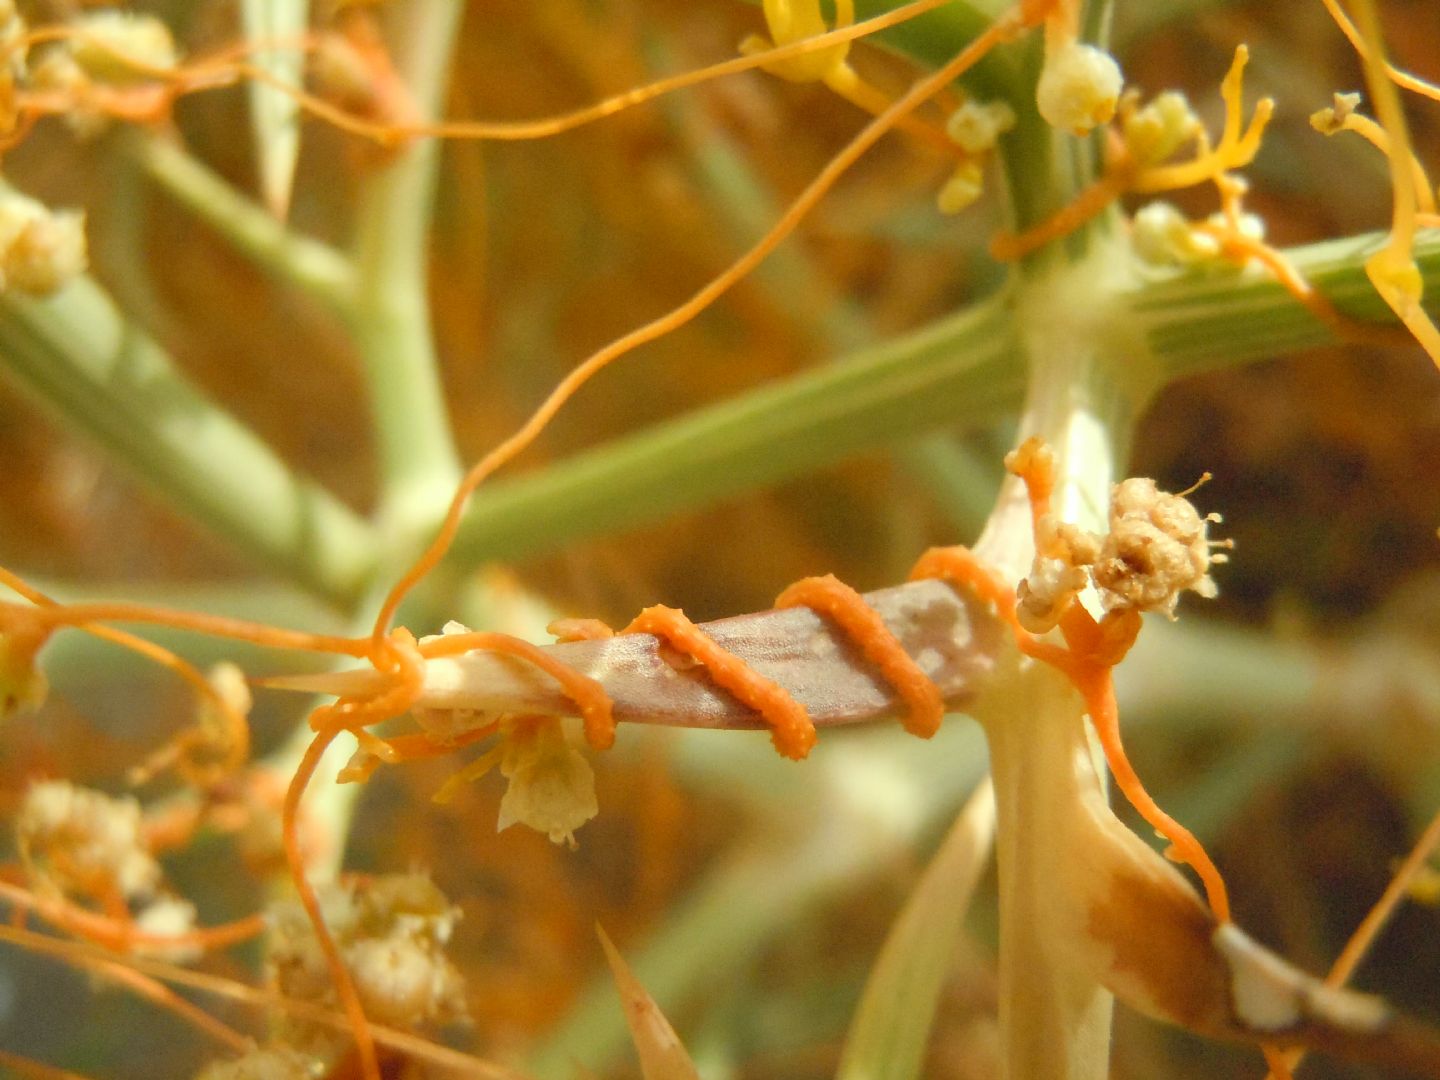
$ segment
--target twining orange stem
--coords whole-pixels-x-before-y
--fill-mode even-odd
[[[226,726],[222,760],[209,768],[197,766],[186,757],[185,750],[192,745],[204,745],[213,741],[208,732],[191,730],[179,736],[173,745],[173,757],[187,778],[203,787],[215,778],[229,774],[244,764],[249,754],[249,729],[245,717],[223,698],[200,671],[171,651],[136,635],[100,624],[86,615],[89,605],[63,605],[33,587],[4,567],[0,567],[0,582],[37,607],[22,612],[23,618],[38,625],[45,635],[53,627],[68,625],[134,652],[174,672],[215,708]],[[163,609],[153,609],[155,621],[170,624]],[[133,605],[116,605],[128,609]],[[11,607],[0,603],[0,608]]]
[[[1382,59],[1382,67],[1386,76],[1400,87],[1436,101],[1440,101],[1440,86],[1436,85],[1395,67]],[[1369,53],[1366,44],[1358,30],[1340,6],[1337,0],[1321,0],[1325,7],[1362,60],[1368,59]]]
[[[118,952],[125,952],[137,947],[219,949],[255,938],[266,930],[265,918],[258,914],[214,926],[171,934],[148,933],[137,929],[131,920],[114,918],[79,906],[61,897],[42,896],[18,886],[0,880],[0,897],[15,905],[17,912],[33,913],[52,925]]]
[[[117,602],[66,604],[55,601],[29,586],[12,572],[0,566],[0,582],[44,610],[36,618],[50,625],[80,627],[89,624],[116,622],[162,625],[203,635],[241,641],[273,649],[329,653],[358,657],[364,656],[371,645],[370,637],[348,638],[286,629],[249,621],[159,606]]]
[[[964,548],[941,548],[928,551],[911,572],[910,579],[941,578],[974,592],[994,604],[1000,617],[1008,624],[1021,651],[1052,666],[1063,673],[1081,695],[1117,786],[1139,813],[1171,843],[1176,857],[1192,866],[1200,877],[1212,910],[1222,922],[1230,919],[1228,894],[1222,877],[1200,842],[1189,831],[1162,810],[1147,791],[1126,756],[1120,734],[1110,663],[1077,650],[1093,646],[1107,659],[1114,651],[1102,629],[1092,622],[1093,636],[1085,635],[1078,621],[1070,623],[1069,635],[1074,637],[1070,648],[1062,648],[1036,638],[1021,627],[1016,616],[1014,593]]]
[[[832,575],[802,579],[786,588],[775,601],[776,608],[803,606],[836,623],[891,684],[908,708],[903,724],[907,731],[922,738],[930,738],[937,732],[944,715],[944,702],[938,688],[903,647],[873,607],[855,590]]]
[[[1048,218],[1031,228],[1019,233],[997,232],[988,245],[991,256],[1000,261],[1016,261],[1054,241],[1070,234],[1096,217],[1117,200],[1127,189],[1134,176],[1134,169],[1117,165],[1080,191],[1074,199]]]
[[[324,920],[316,893],[306,874],[298,833],[298,813],[304,792],[329,746],[344,728],[340,726],[327,726],[319,731],[311,741],[287,789],[282,816],[282,841],[289,871],[335,983],[336,992],[355,1039],[364,1080],[382,1080],[375,1042],[353,978]]]
[[[772,742],[780,755],[796,760],[805,759],[817,739],[815,727],[803,705],[781,686],[762,675],[738,657],[722,648],[678,609],[657,605],[644,609],[621,633],[651,633],[702,664],[712,680],[759,713],[772,732]]]
[[[1144,819],[1172,844],[1172,857],[1191,866],[1201,879],[1212,911],[1221,922],[1230,921],[1231,911],[1227,889],[1222,876],[1204,848],[1189,830],[1160,808],[1136,773],[1125,752],[1120,732],[1118,711],[1110,668],[1097,665],[1075,685],[1083,697],[1095,731],[1117,786]]]
[[[99,965],[100,975],[128,988],[137,995],[180,1018],[225,1045],[234,1053],[242,1054],[254,1048],[254,1040],[213,1017],[154,978],[117,962]]]
[[[284,997],[271,989],[255,987],[233,979],[142,957],[113,957],[100,951],[96,946],[0,925],[0,941],[60,959],[77,967],[96,970],[107,964],[123,965],[165,981],[273,1012],[279,1012],[337,1030],[345,1030],[349,1021],[336,1010],[311,1002]],[[416,1059],[440,1065],[460,1075],[489,1077],[495,1080],[522,1080],[516,1073],[405,1032],[377,1024],[372,1026],[378,1042]],[[70,1076],[57,1072],[36,1075]],[[0,1056],[0,1064],[8,1064],[7,1058]]]
[[[429,137],[446,139],[504,141],[537,139],[558,135],[676,91],[720,77],[751,70],[873,34],[916,17],[943,5],[948,0],[913,0],[871,19],[750,55],[739,56],[625,91],[568,113],[525,121],[448,121],[399,125],[356,115],[280,80],[264,69],[244,67],[243,75],[289,94],[302,108],[335,127],[385,145],[411,138]]]
[[[1015,8],[1001,15],[950,62],[918,81],[879,116],[870,122],[818,173],[764,236],[739,258],[676,308],[612,342],[570,371],[518,430],[482,458],[462,480],[432,543],[393,587],[378,613],[373,633],[376,640],[383,637],[406,594],[440,562],[452,543],[469,497],[484,480],[531,445],[559,410],[592,377],[615,360],[689,322],[751,272],[795,228],[847,170],[900,120],[983,58],[993,48],[1024,28]]]

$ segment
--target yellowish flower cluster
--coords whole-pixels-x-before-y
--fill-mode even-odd
[[[87,269],[87,252],[83,212],[53,210],[37,201],[13,191],[0,191],[0,289],[18,291],[35,295],[45,295],[55,292]]]
[[[1220,521],[1218,514],[1201,515],[1184,496],[1161,491],[1151,478],[1130,478],[1112,487],[1108,533],[1100,535],[1058,520],[1052,513],[1041,518],[1036,527],[1037,552],[1029,575],[1019,584],[1017,615],[1022,626],[1034,634],[1052,629],[1079,592],[1091,584],[1097,589],[1101,606],[1106,613],[1160,612],[1173,619],[1180,593],[1189,590],[1208,598],[1217,592],[1209,568],[1227,557],[1212,550],[1229,544],[1208,539],[1208,525]]]
[[[467,1016],[463,976],[443,952],[461,914],[424,874],[411,872],[334,884],[317,890],[327,926],[353,978],[367,1016],[379,1023],[405,1028],[453,1021]],[[321,944],[302,906],[294,900],[275,904],[270,911],[271,931],[267,938],[267,968],[276,987],[287,997],[332,1006],[338,1003],[334,981]],[[295,1021],[287,1021],[278,1035],[281,1044],[324,1057],[346,1036]]]

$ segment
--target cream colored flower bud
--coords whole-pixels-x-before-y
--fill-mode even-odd
[[[96,79],[119,84],[149,81],[154,70],[172,70],[177,64],[177,54],[173,38],[165,24],[155,17],[112,9],[102,9],[80,16],[73,24],[79,34],[71,43],[71,54],[88,75]]]
[[[937,206],[942,214],[953,215],[960,213],[974,203],[983,194],[984,186],[983,168],[979,161],[971,159],[960,163],[955,172],[941,188],[937,196]]]
[[[1017,619],[1025,630],[1038,634],[1047,632],[1055,626],[1066,608],[1080,590],[1088,584],[1088,576],[1084,568],[1075,566],[1062,559],[1037,556],[1027,577],[1021,581],[1017,589]]]
[[[1200,122],[1184,95],[1176,91],[1165,91],[1158,95],[1143,107],[1125,116],[1122,125],[1122,135],[1129,154],[1136,163],[1143,166],[1157,164],[1168,159],[1187,142],[1193,139],[1201,129]]]
[[[1114,58],[1094,46],[1072,41],[1047,54],[1037,88],[1037,107],[1042,117],[1052,126],[1079,136],[1085,135],[1098,126],[1109,122],[1115,112],[1123,84],[1123,76]]]
[[[38,201],[9,190],[0,192],[0,287],[40,295],[51,294],[86,269],[87,253],[83,214],[76,211],[54,211]]]
[[[1132,222],[1131,240],[1136,254],[1144,261],[1156,266],[1185,266],[1213,260],[1220,255],[1220,243],[1215,237],[1199,231],[1173,204],[1157,200],[1145,205],[1136,213]]]
[[[1015,113],[1008,103],[999,101],[981,103],[968,99],[951,114],[946,123],[946,133],[963,150],[970,154],[982,154],[993,149],[1000,135],[1012,129],[1016,121]]]

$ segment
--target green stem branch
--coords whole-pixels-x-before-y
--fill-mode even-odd
[[[322,242],[297,235],[269,211],[248,198],[173,141],[155,134],[131,133],[126,142],[151,177],[243,253],[280,280],[293,284],[329,303],[333,308],[342,308],[350,302],[354,276],[347,257]]]
[[[459,461],[449,423],[430,321],[427,282],[429,239],[440,144],[429,140],[409,143],[368,177],[361,194],[354,245],[357,290],[350,320],[367,376],[381,465],[380,513],[402,549],[413,540],[413,531],[434,524],[458,481]],[[398,72],[411,93],[413,108],[422,115],[433,114],[447,85],[451,50],[464,6],[451,0],[428,0],[409,5],[395,16],[390,38]]]
[[[108,296],[86,276],[51,298],[40,300],[7,294],[0,298],[0,369],[59,416],[67,430],[87,436],[175,508],[283,577],[342,607],[361,596],[373,571],[375,543],[368,525],[316,483],[296,474],[247,428],[204,396],[176,371],[163,349],[124,319]]]

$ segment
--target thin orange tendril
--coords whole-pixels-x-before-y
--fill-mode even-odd
[[[1380,897],[1355,930],[1323,980],[1327,987],[1340,988],[1347,983],[1435,851],[1440,849],[1440,812],[1436,812]],[[1282,1055],[1281,1064],[1293,1071],[1304,1059],[1306,1051],[1302,1048]],[[1276,1080],[1287,1080],[1283,1074],[1276,1072],[1272,1062],[1272,1077]]]
[[[1142,817],[1172,844],[1167,856],[1190,865],[1200,877],[1213,913],[1222,923],[1231,919],[1228,893],[1222,875],[1195,836],[1158,806],[1130,764],[1121,737],[1111,670],[1131,645],[1140,627],[1140,614],[1129,612],[1097,622],[1077,601],[1072,601],[1061,617],[1060,628],[1067,644],[1064,649],[1033,636],[1018,623],[1014,593],[966,548],[934,548],[919,559],[909,578],[939,578],[969,590],[995,605],[999,616],[1009,625],[1019,650],[1054,667],[1068,679],[1081,696],[1117,786]],[[1037,452],[1041,444],[1032,438],[1006,464],[1024,481],[1035,526],[1049,512],[1055,481],[1052,462]]]
[[[678,609],[657,605],[643,610],[621,633],[647,633],[661,638],[705,667],[712,680],[759,713],[771,730],[773,745],[781,755],[794,760],[805,759],[817,739],[815,727],[806,710],[790,693],[717,644]]]
[[[609,344],[572,369],[518,430],[482,458],[461,481],[432,543],[389,592],[377,616],[372,639],[382,640],[405,596],[440,562],[452,543],[469,497],[488,477],[531,445],[563,405],[592,377],[615,360],[689,322],[754,269],[794,229],[849,168],[900,120],[983,58],[995,46],[1012,37],[1024,27],[1014,8],[1002,15],[946,65],[918,81],[879,116],[870,122],[821,170],[759,241],[679,306]]]
[[[787,587],[774,602],[777,608],[803,606],[834,622],[853,640],[893,687],[908,708],[902,724],[909,733],[927,739],[937,732],[944,715],[944,702],[938,688],[903,647],[873,607],[855,590],[832,575],[803,579]]]
[[[0,608],[15,615],[18,619],[35,624],[42,638],[59,626],[71,626],[136,653],[175,673],[215,710],[224,723],[223,756],[218,763],[203,765],[193,762],[186,755],[186,749],[214,747],[217,741],[212,733],[197,728],[184,732],[172,744],[174,761],[184,777],[200,787],[210,787],[218,780],[240,768],[248,758],[249,731],[246,719],[223,697],[200,671],[168,649],[130,633],[99,624],[99,620],[112,617],[107,612],[108,605],[63,605],[35,589],[4,567],[0,567],[0,582],[35,606],[27,609],[0,603]],[[152,621],[175,625],[167,618],[171,614],[186,618],[183,612],[170,613],[124,605],[113,605],[123,611],[120,621]],[[141,612],[154,615],[150,620],[126,620],[126,615]]]

